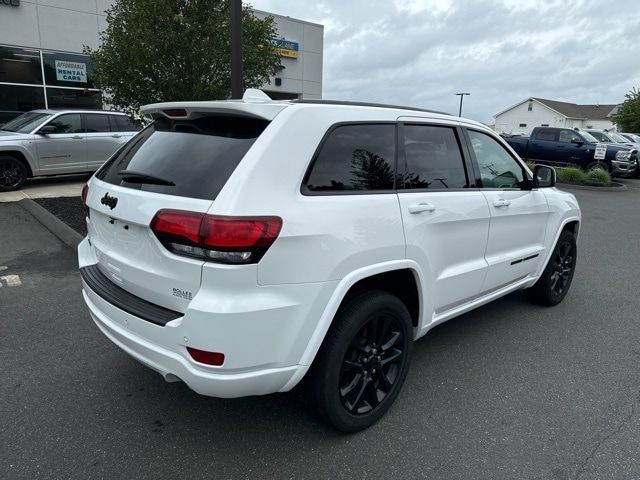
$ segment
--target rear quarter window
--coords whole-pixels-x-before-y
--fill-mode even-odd
[[[375,192],[393,191],[394,185],[396,144],[396,124],[357,124],[337,126],[330,131],[315,156],[303,182],[303,193],[313,193],[334,192],[341,193],[370,191]]]
[[[244,156],[269,123],[263,120],[229,116],[204,116],[193,120],[172,120],[165,117],[160,117],[133,138],[96,174],[97,178],[109,183],[133,189],[194,198],[214,200]],[[119,173],[125,170],[145,174],[171,182],[175,185],[162,185],[153,183],[125,181]]]

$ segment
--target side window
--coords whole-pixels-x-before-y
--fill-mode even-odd
[[[573,140],[582,141],[581,137],[574,131],[568,130],[561,130],[559,136],[559,142],[567,143],[571,143]]]
[[[108,115],[100,114],[85,114],[85,127],[87,133],[96,133],[111,132]]]
[[[545,141],[557,141],[557,130],[549,129],[539,129],[536,134],[535,140]]]
[[[116,123],[118,131],[123,132],[136,132],[141,130],[141,127],[137,125],[133,122],[131,120],[128,116],[122,115],[115,115],[111,118]]]
[[[404,144],[405,162],[404,169],[400,169],[399,188],[412,189],[441,188],[464,188],[468,186],[463,160],[454,128],[423,125],[404,125]]]
[[[82,133],[81,116],[80,114],[65,114],[58,117],[47,123],[47,125],[54,126],[56,129],[54,134],[59,134]]]
[[[487,134],[471,130],[468,131],[471,142],[472,148],[479,166],[482,188],[520,188],[524,179],[524,174],[523,169],[520,165],[508,152],[500,143]]]
[[[326,139],[306,176],[304,184],[308,190],[313,192],[326,191],[376,191],[393,190],[396,134],[396,124],[359,124],[339,126],[332,131]]]

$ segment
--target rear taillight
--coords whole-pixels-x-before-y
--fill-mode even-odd
[[[88,189],[88,184],[85,184],[82,189],[81,195],[81,199],[84,207],[87,208],[86,200],[87,200],[88,193],[89,187]]]
[[[177,210],[164,209],[157,212],[150,225],[151,229],[163,245],[173,253],[226,264],[245,264],[258,262],[277,238],[282,226],[282,218],[273,216],[241,217],[221,216]]]

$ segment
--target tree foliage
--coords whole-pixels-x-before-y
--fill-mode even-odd
[[[640,133],[640,90],[633,88],[630,92],[625,95],[625,100],[619,108],[613,119],[621,131],[628,132]]]
[[[165,101],[226,99],[230,97],[230,23],[229,0],[117,0],[107,12],[107,29],[100,34],[101,45],[97,50],[85,49],[95,63],[94,83],[104,91],[109,103],[133,115],[144,104]],[[242,26],[243,36],[243,71],[245,88],[259,87],[279,70],[280,60],[270,40],[278,35],[273,17],[262,19],[255,16],[249,6],[244,5]]]

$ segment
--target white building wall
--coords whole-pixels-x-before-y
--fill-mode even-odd
[[[0,4],[0,44],[12,46],[81,53],[84,45],[96,48],[99,42],[99,32],[106,28],[106,17],[103,12],[113,4],[113,0],[21,0],[18,8]],[[282,64],[285,68],[276,77],[282,78],[282,86],[275,86],[275,77],[262,88],[269,90],[311,99],[319,99],[322,95],[323,47],[324,26],[262,11],[254,11],[258,17],[273,16],[277,25],[279,37],[299,43],[299,58],[290,58],[282,57]]]
[[[517,133],[529,135],[533,128],[545,125],[552,127],[565,127],[565,117],[542,104],[534,101],[532,105],[532,111],[528,110],[529,101],[526,101],[503,113],[496,116],[495,126],[495,130],[500,133]],[[526,124],[521,128],[520,124]]]
[[[274,17],[279,36],[299,44],[299,53],[298,58],[280,57],[283,68],[280,73],[270,78],[269,82],[262,87],[266,90],[286,94],[293,94],[309,99],[320,99],[322,95],[323,47],[324,26],[317,24],[256,10],[255,15],[262,18],[270,15]],[[279,87],[275,83],[275,78],[280,78],[282,83]]]
[[[100,24],[106,24],[104,10],[113,2],[105,0],[21,0],[19,7],[0,5],[0,44],[81,53],[84,44],[94,48],[98,46],[98,33]]]
[[[605,129],[609,130],[614,128],[614,124],[609,120],[576,119],[568,118],[540,103],[535,101],[532,104],[532,111],[528,110],[529,101],[526,101],[496,116],[495,125],[495,130],[500,133],[529,134],[533,128],[545,125],[552,127],[567,128],[584,128]],[[520,124],[526,124],[521,128]]]

